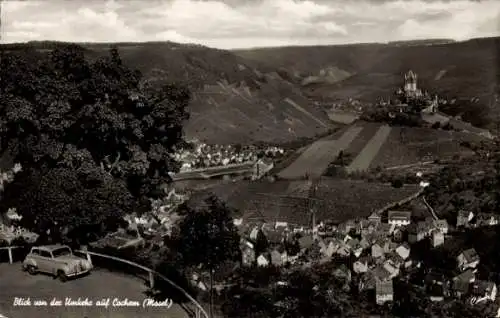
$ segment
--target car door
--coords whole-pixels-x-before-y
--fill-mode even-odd
[[[52,273],[52,256],[50,252],[44,250],[40,250],[40,254],[38,257],[38,267],[39,271],[47,273]]]

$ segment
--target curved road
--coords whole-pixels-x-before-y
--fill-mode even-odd
[[[22,271],[20,263],[11,265],[3,263],[0,267],[0,313],[9,318],[30,318],[34,317],[45,318],[98,318],[102,317],[111,318],[134,318],[138,317],[145,318],[188,318],[187,313],[179,306],[174,304],[170,308],[164,307],[142,307],[143,300],[147,298],[145,294],[147,288],[142,280],[124,274],[98,269],[94,270],[90,275],[63,283],[51,277],[40,274],[33,277]],[[108,308],[93,306],[72,306],[64,307],[64,301],[66,297],[70,297],[74,300],[87,298],[95,302],[101,299],[110,298],[111,303],[115,297],[123,302],[126,298],[129,302],[139,302],[141,307],[119,306],[114,306],[110,303]],[[30,298],[33,303],[36,299],[45,300],[50,304],[42,307],[28,306],[14,306],[14,297]],[[62,307],[51,307],[50,302],[54,297],[62,301]]]

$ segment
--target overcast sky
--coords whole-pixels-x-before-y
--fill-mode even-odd
[[[479,37],[500,35],[500,0],[456,0],[452,1],[414,0],[323,0],[305,1],[283,0],[222,0],[206,1],[184,0],[117,0],[113,1],[97,0],[74,0],[18,1],[2,1],[2,42],[21,42],[33,40],[53,40],[83,42],[115,42],[158,41],[191,42],[224,49],[263,46],[334,44],[361,42],[382,42],[398,40],[433,38],[450,38],[458,40]]]

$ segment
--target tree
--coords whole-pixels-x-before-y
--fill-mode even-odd
[[[85,169],[75,170],[64,168],[54,168],[44,173],[34,169],[22,172],[6,189],[1,205],[5,208],[15,203],[17,211],[22,217],[20,223],[23,227],[33,230],[42,236],[56,241],[67,240],[73,242],[86,243],[93,238],[89,234],[100,236],[107,230],[116,230],[122,216],[134,209],[134,201],[124,182],[115,180],[97,168],[89,171]]]
[[[111,49],[109,55],[90,62],[85,55],[85,49],[77,45],[61,45],[47,55],[29,49],[24,52],[6,53],[0,62],[0,113],[1,151],[9,153],[23,167],[19,182],[15,181],[5,189],[12,194],[2,207],[20,206],[33,222],[41,217],[70,211],[82,221],[74,224],[92,224],[95,220],[93,214],[111,205],[118,196],[106,198],[106,194],[113,189],[125,197],[127,190],[135,201],[150,203],[144,198],[155,195],[155,189],[169,180],[168,172],[177,170],[179,166],[170,155],[182,138],[182,124],[188,117],[186,110],[190,97],[189,91],[174,84],[166,84],[160,87],[148,85],[143,79],[140,72],[129,69],[121,60],[117,49]],[[30,186],[33,192],[17,197],[7,188],[11,186],[17,190]],[[58,193],[50,188],[63,190],[70,179],[75,190]],[[92,176],[87,181],[79,182],[80,175]],[[34,188],[30,182],[43,184],[44,188]],[[49,203],[40,205],[43,199],[49,197]],[[36,225],[35,230],[43,230],[46,226]],[[87,200],[78,207],[78,199]],[[62,218],[60,223],[70,219]]]
[[[213,276],[215,271],[223,264],[228,261],[238,261],[242,258],[239,247],[240,241],[240,237],[231,217],[232,211],[224,203],[214,196],[211,196],[206,199],[202,208],[195,210],[190,210],[180,224],[179,234],[177,239],[176,246],[177,250],[180,255],[185,266],[200,266],[204,269],[209,271],[210,279],[210,309],[212,309],[212,298]]]

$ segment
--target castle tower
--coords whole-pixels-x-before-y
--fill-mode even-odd
[[[416,74],[411,70],[409,72],[404,75],[405,81],[404,89],[406,93],[415,94],[417,91],[417,80],[418,78]]]

